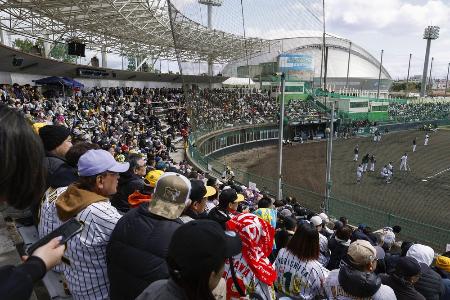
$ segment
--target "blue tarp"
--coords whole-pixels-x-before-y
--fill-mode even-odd
[[[72,89],[73,88],[84,88],[84,85],[81,83],[73,79],[67,77],[63,77],[61,78],[67,81],[67,82],[71,82]]]
[[[52,77],[46,77],[35,81],[36,84],[43,85],[62,85],[67,86],[73,88],[82,88],[85,86],[79,82],[69,78],[65,77],[60,78],[62,77],[50,76]]]

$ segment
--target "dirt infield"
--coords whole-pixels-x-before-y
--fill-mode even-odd
[[[429,146],[423,146],[425,132],[413,130],[383,135],[381,142],[377,143],[373,142],[371,138],[358,138],[334,141],[334,146],[332,170],[332,196],[339,199],[348,200],[405,218],[445,228],[450,229],[450,130],[440,130],[430,133]],[[325,189],[326,143],[321,141],[284,147],[283,176],[286,183],[323,194]],[[277,146],[271,146],[233,154],[222,159],[233,167],[276,180],[277,166]],[[360,146],[359,164],[364,153],[374,154],[376,158],[375,172],[364,173],[361,184],[356,184],[356,170],[358,163],[352,161],[353,157],[353,150],[356,144]],[[385,184],[380,175],[381,168],[391,160],[394,164],[394,176],[391,184]],[[408,153],[408,162],[412,171],[399,171],[400,159],[404,152]],[[417,136],[417,151],[412,154],[412,140]]]

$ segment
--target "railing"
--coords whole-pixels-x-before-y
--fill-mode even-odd
[[[436,251],[445,251],[445,242],[450,242],[450,230],[415,221],[368,207],[352,201],[334,198],[330,198],[328,202],[329,208],[328,214],[333,217],[345,216],[354,224],[364,223],[375,229],[382,228],[386,226],[401,225],[402,231],[399,237],[404,240],[419,242],[432,246]],[[213,137],[217,134],[221,134],[220,130],[212,134],[211,128],[205,128],[200,132],[196,132],[191,135],[189,141],[188,156],[190,160],[200,168],[212,175],[220,178],[226,166],[223,162],[216,158],[211,156],[206,156],[197,149],[195,143],[198,139],[207,134]],[[287,184],[283,184],[283,197],[289,196],[295,197],[302,206],[315,211],[321,211],[323,207],[324,196],[315,192],[305,189]],[[235,175],[235,180],[239,183],[248,186],[250,182],[255,183],[258,188],[273,195],[277,195],[277,180],[260,176],[239,169],[234,167],[232,169]]]

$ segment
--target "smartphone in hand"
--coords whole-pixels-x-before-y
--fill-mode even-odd
[[[74,236],[82,231],[84,225],[80,222],[75,219],[71,219],[56,229],[52,232],[42,238],[28,248],[26,252],[28,256],[32,255],[35,250],[51,241],[54,238],[61,236],[62,238],[59,244],[64,244],[70,239]]]

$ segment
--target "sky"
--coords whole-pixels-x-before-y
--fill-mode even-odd
[[[348,39],[362,47],[379,59],[381,50],[384,50],[383,64],[394,79],[401,78],[406,78],[408,66],[409,54],[412,53],[411,68],[411,75],[421,75],[423,69],[426,41],[422,39],[424,28],[430,25],[441,26],[440,39],[432,41],[431,54],[434,58],[433,69],[433,77],[445,78],[450,57],[450,4],[450,0],[325,0],[326,31]],[[277,38],[298,36],[309,30],[322,30],[322,0],[243,0],[245,26],[247,36],[255,36],[265,38]],[[240,0],[224,0],[222,7],[213,9],[214,27],[230,32],[239,34],[243,34]],[[197,4],[197,0],[172,0],[177,7],[188,16],[206,25],[206,9]]]
[[[445,78],[450,57],[450,0],[325,0],[326,31],[350,40],[365,49],[379,60],[381,50],[384,50],[383,64],[394,79],[401,79],[406,78],[409,56],[412,52],[411,75],[421,75],[423,70],[426,42],[422,37],[425,26],[434,25],[441,27],[439,39],[432,41],[431,54],[434,58],[433,71],[433,78]],[[309,31],[321,31],[323,26],[322,19],[322,0],[242,0],[244,15],[244,27],[241,8],[241,0],[223,0],[223,6],[213,9],[213,28],[236,34],[243,35],[245,30],[246,36],[257,37],[269,39],[302,36],[307,35]],[[186,16],[204,25],[207,25],[207,10],[205,6],[198,4],[198,0],[170,0]],[[183,65],[185,73],[196,74],[207,72],[206,64],[196,64]],[[163,72],[171,71],[178,72],[178,66],[175,62],[161,61],[157,60],[155,66],[158,70],[161,66]],[[118,55],[108,55],[108,67],[121,68],[122,60]],[[100,52],[87,51],[87,57],[83,60],[85,64],[94,55],[101,59]],[[223,66],[215,65],[215,73],[220,72]],[[126,59],[124,63],[126,69],[127,64]]]

